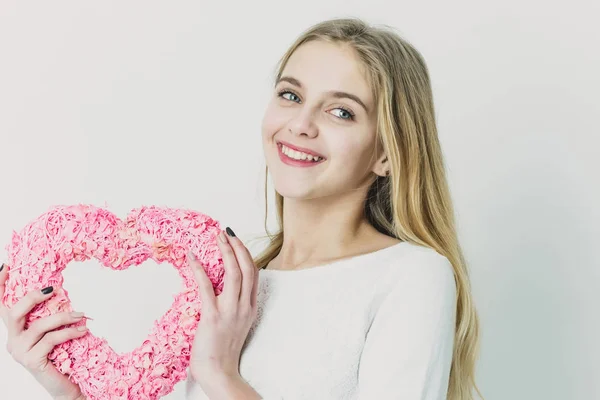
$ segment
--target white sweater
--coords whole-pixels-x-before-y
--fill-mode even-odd
[[[328,399],[382,400],[389,399],[416,400],[445,400],[453,349],[456,293],[452,267],[447,258],[430,249],[403,242],[378,251],[312,268],[294,271],[264,270],[259,272],[258,317],[250,331],[240,359],[240,374],[265,400]],[[199,385],[188,380],[186,390],[188,400],[207,399]]]

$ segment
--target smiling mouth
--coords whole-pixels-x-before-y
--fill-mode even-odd
[[[277,143],[278,151],[281,160],[286,164],[292,166],[301,167],[314,166],[319,164],[325,160],[325,157],[318,156],[295,150],[281,143]]]
[[[318,162],[325,158],[292,149],[280,143],[279,142],[278,146],[281,152],[289,158],[297,161],[301,161]]]

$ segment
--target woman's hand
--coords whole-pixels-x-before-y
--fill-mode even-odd
[[[75,400],[84,399],[79,387],[58,371],[48,360],[48,355],[55,346],[72,339],[84,336],[87,332],[85,327],[76,328],[72,327],[56,330],[60,327],[78,322],[84,318],[83,314],[65,312],[52,315],[34,321],[28,329],[24,329],[26,318],[30,311],[37,305],[51,298],[54,293],[53,288],[49,287],[39,291],[30,292],[9,309],[0,302],[0,315],[7,328],[8,334],[7,350],[16,361],[25,367],[54,399],[61,400]],[[3,263],[0,272],[0,299],[4,297],[5,285],[8,275],[8,267]]]
[[[199,286],[200,297],[202,302],[201,316],[193,344],[191,357],[190,370],[193,379],[200,384],[206,393],[211,392],[215,398],[260,398],[249,386],[244,383],[239,374],[239,363],[242,348],[257,313],[257,301],[258,271],[248,250],[228,227],[227,236],[221,231],[216,241],[222,254],[225,269],[223,293],[215,297],[213,286],[202,267],[192,254],[188,256]],[[237,393],[239,397],[227,397],[224,393]]]

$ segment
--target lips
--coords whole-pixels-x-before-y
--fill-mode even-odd
[[[319,153],[310,149],[305,148],[293,145],[287,142],[281,141],[277,141],[278,146],[279,145],[283,145],[291,149],[318,157],[323,158],[321,159],[326,159],[326,157]]]
[[[282,149],[283,144],[278,144],[277,149],[278,155],[282,163],[292,167],[309,168],[319,165],[325,161],[322,157],[319,161],[299,160],[290,157],[285,154]]]

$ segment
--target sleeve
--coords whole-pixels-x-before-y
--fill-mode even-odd
[[[438,400],[446,399],[453,349],[456,312],[456,288],[452,266],[447,258],[436,253],[423,260],[402,266],[403,271],[398,282],[383,300],[375,316],[368,332],[359,365],[358,378],[358,399],[363,400],[371,399]]]

